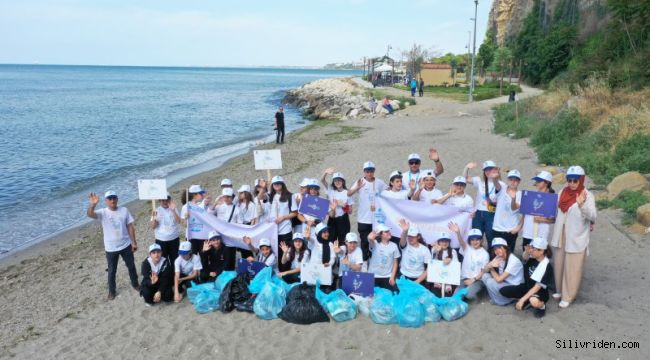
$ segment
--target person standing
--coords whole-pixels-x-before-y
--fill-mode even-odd
[[[410,82],[411,97],[414,97],[417,89],[418,81],[414,78],[412,78]]]
[[[187,239],[192,245],[192,251],[194,254],[198,254],[203,246],[203,243],[208,239],[200,238],[195,238],[196,234],[201,234],[207,225],[191,214],[199,212],[202,213],[214,211],[208,208],[208,204],[212,203],[210,196],[203,190],[201,186],[196,184],[190,186],[187,193],[190,200],[181,207],[181,218],[185,223],[187,227]]]
[[[492,240],[495,236],[493,232],[493,225],[496,208],[496,204],[499,190],[495,187],[494,183],[491,179],[496,178],[499,182],[501,188],[506,188],[506,184],[500,180],[500,170],[497,166],[494,161],[488,160],[483,163],[483,172],[482,177],[472,177],[470,183],[477,189],[475,201],[476,212],[472,222],[472,227],[481,230],[486,237],[488,244],[488,248],[491,248]],[[465,166],[464,173],[464,177],[468,179],[469,170],[477,167],[477,163],[471,162]]]
[[[118,197],[116,192],[112,191],[107,191],[104,196],[106,208],[95,210],[95,208],[99,202],[99,198],[96,193],[90,193],[89,198],[90,205],[87,210],[87,216],[100,221],[102,225],[104,245],[108,267],[108,300],[113,300],[116,295],[116,282],[115,278],[119,257],[121,257],[127,267],[132,287],[139,292],[140,288],[138,281],[138,277],[133,254],[138,248],[135,236],[134,218],[127,208],[118,206]]]
[[[409,168],[407,171],[403,172],[404,177],[404,181],[403,188],[406,189],[413,182],[415,186],[415,191],[419,190],[419,182],[421,174],[420,165],[421,167],[421,159],[420,155],[416,153],[413,153],[409,155],[407,160]],[[434,172],[434,176],[440,176],[444,172],[444,168],[439,155],[438,151],[434,148],[429,148],[429,159],[434,161],[435,167]]]
[[[419,97],[423,97],[424,87],[424,81],[422,77],[420,77],[419,82]]]
[[[275,114],[275,120],[276,140],[276,144],[283,144],[284,142],[285,128],[283,107],[281,106]]]
[[[510,170],[507,175],[507,187],[502,189],[498,178],[491,178],[496,189],[497,195],[496,209],[493,221],[493,233],[494,237],[499,237],[505,239],[508,244],[510,252],[514,252],[517,238],[523,224],[523,218],[519,211],[522,193],[518,188],[522,174],[517,170]]]
[[[155,242],[161,247],[162,257],[167,258],[172,264],[178,255],[178,248],[180,243],[179,236],[179,226],[181,219],[176,207],[175,203],[171,198],[170,194],[167,192],[167,198],[159,200],[160,205],[153,213],[151,218],[150,227],[155,231]]]

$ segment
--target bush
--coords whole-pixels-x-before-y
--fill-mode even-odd
[[[650,135],[636,134],[622,141],[617,145],[613,155],[613,161],[621,166],[624,172],[627,171],[638,171],[642,173],[650,173]]]
[[[581,149],[581,145],[579,139],[583,134],[589,130],[589,120],[583,117],[576,110],[562,110],[554,120],[547,122],[540,126],[539,130],[532,135],[531,144],[537,151],[539,160],[544,163],[561,164],[571,163],[571,160],[575,159],[576,155]]]
[[[635,222],[636,210],[641,206],[649,202],[650,202],[650,198],[639,191],[624,190],[613,200],[599,200],[597,203],[599,209],[613,207],[622,209],[624,213],[623,222],[624,224],[629,225]]]

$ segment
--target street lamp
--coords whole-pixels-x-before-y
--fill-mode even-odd
[[[469,100],[471,103],[473,100],[473,94],[475,85],[474,76],[475,67],[476,49],[476,34],[477,14],[478,0],[474,0],[475,6],[475,15],[473,19],[474,21],[474,30],[473,49],[472,53],[471,74]]]

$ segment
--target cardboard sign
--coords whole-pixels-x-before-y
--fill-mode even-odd
[[[330,202],[326,199],[316,196],[312,196],[305,194],[302,199],[299,206],[298,212],[305,215],[311,216],[320,220],[323,220],[327,216],[329,209]]]
[[[255,261],[250,262],[245,259],[239,259],[237,265],[237,274],[242,274],[247,273],[251,279],[259,272],[267,266],[264,263]]]
[[[547,218],[555,218],[557,214],[558,195],[553,193],[545,193],[525,190],[522,194],[520,213],[527,215],[539,216]]]
[[[138,180],[138,184],[139,200],[154,200],[167,199],[167,190],[166,179],[143,179]]]
[[[460,285],[461,269],[461,264],[457,260],[453,260],[448,265],[444,265],[444,262],[441,260],[432,260],[429,264],[427,268],[427,282],[444,284],[455,285]]]
[[[272,150],[255,150],[254,154],[255,170],[269,170],[282,169],[281,150],[277,149]]]
[[[306,282],[311,285],[315,285],[317,280],[319,280],[321,285],[332,285],[332,266],[326,267],[322,264],[314,263],[306,263],[301,265],[300,280],[301,284],[302,283]]]
[[[342,288],[347,295],[354,294],[366,297],[374,295],[374,273],[359,272],[349,271],[344,271],[342,278]]]

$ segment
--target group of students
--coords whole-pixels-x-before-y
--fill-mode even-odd
[[[454,285],[427,283],[427,266],[433,260],[461,262],[461,288],[468,288],[466,299],[473,300],[485,288],[492,304],[506,305],[516,301],[516,309],[532,306],[537,317],[543,317],[551,288],[563,309],[576,299],[588,250],[590,230],[596,218],[594,196],[584,188],[585,172],[580,166],[571,166],[566,173],[567,185],[559,192],[558,211],[554,219],[519,214],[521,174],[516,170],[507,171],[506,182],[501,181],[501,169],[492,161],[484,161],[481,176],[469,177],[469,172],[478,166],[474,162],[467,164],[462,175],[454,178],[450,190],[444,193],[436,187],[437,176],[445,172],[437,151],[432,148],[428,154],[434,169],[420,169],[422,158],[416,153],[408,155],[408,171],[392,171],[387,184],[374,176],[376,167],[370,160],[363,164],[363,175],[348,189],[345,176],[331,168],[326,169],[320,179],[304,178],[296,193],[290,193],[282,176],[272,177],[269,188],[265,179],[256,180],[253,188],[244,184],[235,192],[230,179],[221,180],[221,195],[214,200],[198,185],[191,185],[180,214],[171,198],[161,200],[150,221],[156,239],[149,249],[150,256],[142,262],[142,283],[133,282],[133,256],[125,254],[126,244],[137,250],[132,217],[125,208],[117,207],[117,195],[111,192],[106,193],[107,208],[94,211],[98,197],[92,193],[88,215],[102,221],[109,269],[109,298],[114,298],[117,257],[121,255],[127,264],[133,285],[149,304],[164,301],[181,301],[184,289],[193,282],[213,281],[223,270],[234,270],[238,251],[241,258],[264,263],[288,283],[300,281],[301,265],[311,262],[334,268],[333,288],[346,270],[374,273],[376,286],[398,291],[395,280],[401,276],[424,285],[439,296],[452,294],[457,290]],[[403,219],[399,222],[401,234],[391,234],[390,228],[382,224],[373,227],[376,196],[453,206],[472,215],[472,229],[466,234],[454,223],[449,223],[449,233],[442,233],[438,239],[424,239],[419,229]],[[197,226],[187,206],[200,208],[224,221],[250,225],[274,221],[278,226],[278,254],[273,253],[270,239],[260,239],[242,238],[248,249],[227,246],[218,232],[211,232],[208,239],[191,239],[181,242],[179,236],[182,226]],[[298,206],[305,195],[321,196],[321,191],[330,201],[328,216],[322,221],[297,212]],[[533,179],[536,191],[553,193],[551,173],[542,170]],[[521,260],[514,254],[516,241],[520,233],[523,239]],[[356,207],[357,232],[351,232],[350,215]],[[472,198],[464,192],[468,183],[476,188],[476,197]],[[459,239],[459,248],[451,248],[451,232]]]

